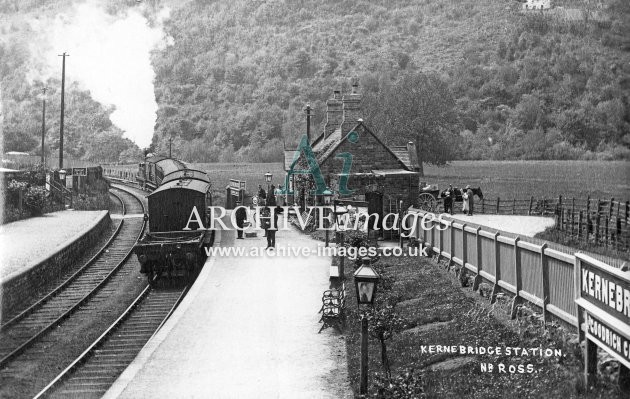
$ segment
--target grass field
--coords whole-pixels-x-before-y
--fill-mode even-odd
[[[431,184],[438,184],[440,189],[445,189],[449,183],[457,187],[463,187],[467,184],[481,187],[485,196],[491,199],[499,197],[506,200],[515,198],[524,200],[530,196],[552,198],[562,195],[566,198],[585,198],[589,195],[593,198],[609,199],[613,197],[617,200],[630,200],[630,162],[580,161],[456,161],[443,168],[425,164],[425,176],[421,180]],[[252,163],[248,164],[226,163],[192,163],[191,167],[206,171],[210,176],[214,186],[214,192],[217,199],[215,203],[222,204],[225,197],[225,188],[231,179],[245,180],[247,184],[247,192],[254,194],[259,183],[266,189],[264,174],[269,171],[273,176],[272,185],[284,184],[284,172],[282,163]],[[137,166],[127,166],[136,173]],[[119,166],[122,170],[127,167]]]
[[[552,198],[561,195],[567,198],[584,198],[589,195],[593,198],[625,200],[630,199],[630,162],[572,161],[456,161],[445,167],[425,166],[425,176],[422,180],[432,184],[438,184],[442,190],[450,183],[460,188],[468,184],[481,187],[487,198],[518,199],[525,199],[531,196]],[[224,194],[225,188],[231,178],[245,180],[250,194],[261,183],[265,188],[264,174],[268,171],[273,174],[273,184],[283,184],[284,173],[281,163],[255,164],[213,164],[205,163],[191,165],[209,173],[216,188]]]

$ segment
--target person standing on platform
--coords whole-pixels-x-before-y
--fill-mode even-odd
[[[271,248],[275,249],[275,242],[276,232],[278,229],[278,213],[274,211],[276,210],[273,208],[270,209],[274,209],[273,215],[273,219],[271,216],[271,211],[268,213],[270,214],[269,218],[269,222],[270,224],[268,229],[267,230],[267,243],[268,245],[266,249]]]
[[[266,199],[266,193],[265,191],[259,183],[258,188],[258,195],[259,203],[261,199],[262,200]]]
[[[464,214],[468,214],[469,200],[467,189],[463,189],[462,192],[462,211]]]
[[[453,200],[454,194],[453,187],[450,183],[448,189],[443,192],[442,195],[444,199],[444,212],[453,215]]]
[[[245,208],[243,207],[239,207],[241,206],[241,202],[240,201],[236,203],[237,209],[235,217],[237,226],[240,229],[237,229],[237,239],[243,239],[243,230],[245,223],[246,218],[247,220],[247,212]]]
[[[275,195],[275,186],[273,185],[271,185],[270,190],[267,194],[267,200],[266,202],[267,206],[271,206],[275,207],[277,204],[276,198]]]
[[[471,185],[467,185],[465,190],[468,198],[468,215],[472,216],[473,215],[474,203],[474,194],[470,186]]]
[[[260,224],[265,233],[264,233],[263,237],[268,237],[268,232],[270,225],[270,211],[269,209],[266,205],[262,210],[260,214]],[[269,248],[269,246],[266,247]]]

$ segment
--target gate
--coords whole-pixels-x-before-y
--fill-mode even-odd
[[[382,225],[383,213],[383,193],[376,191],[366,192],[365,199],[368,204],[368,215],[378,214],[378,222],[376,223],[377,231],[381,232],[383,224]],[[370,226],[368,226],[368,230],[370,230]]]

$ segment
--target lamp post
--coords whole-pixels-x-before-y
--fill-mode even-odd
[[[367,257],[362,259],[363,263],[354,273],[354,278],[357,297],[357,302],[359,309],[362,305],[373,306],[376,294],[377,284],[381,277],[376,272],[370,265],[373,259]],[[364,314],[361,318],[361,361],[360,394],[367,395],[368,377],[368,319]]]
[[[42,115],[42,126],[41,149],[41,160],[42,166],[45,171],[45,154],[44,150],[45,146],[45,137],[46,125],[45,121],[46,117],[46,92],[48,89],[47,87],[43,87],[42,90],[43,95],[42,96],[42,102],[43,106]]]
[[[325,206],[329,206],[333,195],[332,191],[329,190],[331,189],[326,188],[322,194],[323,196]],[[326,219],[327,221],[325,231],[325,246],[328,247],[329,245],[329,224],[328,219]],[[329,216],[328,215],[328,209],[326,208],[327,211],[325,217]]]
[[[338,203],[335,199],[334,204],[335,228],[335,238],[336,246],[344,245],[344,234],[343,230],[338,230],[338,225],[340,224],[340,220],[342,220],[343,215],[347,214],[348,212],[347,208],[343,206],[338,206]],[[342,280],[344,279],[344,263],[345,257],[340,257],[339,273]]]

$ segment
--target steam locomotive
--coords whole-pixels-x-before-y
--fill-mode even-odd
[[[191,280],[201,270],[206,258],[205,248],[212,245],[214,237],[212,230],[184,230],[192,211],[195,207],[205,224],[209,218],[208,207],[212,206],[211,183],[207,174],[202,171],[190,169],[181,161],[165,157],[154,156],[139,165],[137,179],[140,184],[153,190],[148,199],[148,230],[135,246],[134,251],[141,265],[141,272],[147,275],[150,285],[166,275],[169,279],[180,276]]]

